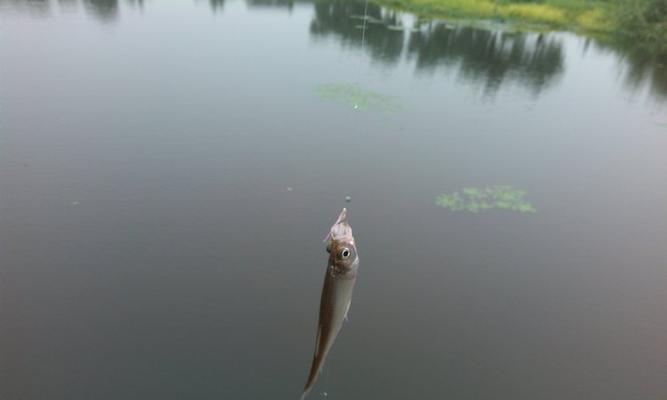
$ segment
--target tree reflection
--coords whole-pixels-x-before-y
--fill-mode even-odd
[[[467,79],[484,82],[488,91],[496,91],[508,78],[529,86],[536,92],[540,91],[562,72],[564,59],[561,42],[545,34],[511,33],[478,29],[467,27],[450,27],[437,22],[410,35],[408,49],[410,56],[416,58],[416,65],[419,70],[432,70],[440,66],[449,67],[460,67],[461,76]]]
[[[49,0],[0,0],[0,6],[8,6],[15,10],[19,10],[26,11],[34,15],[39,16],[45,16],[49,15],[51,11]]]
[[[58,0],[58,4],[61,9],[65,9],[74,10],[78,7],[77,0]]]
[[[334,38],[347,47],[363,49],[373,60],[392,65],[398,64],[401,60],[413,61],[418,73],[434,73],[444,70],[454,71],[460,78],[482,84],[487,91],[493,93],[509,82],[526,86],[537,94],[553,83],[564,71],[564,51],[559,34],[515,33],[449,25],[440,22],[418,23],[413,27],[404,27],[402,15],[372,3],[365,4],[363,0],[245,0],[248,7],[282,7],[290,10],[298,4],[313,8],[313,13],[309,26],[310,36],[317,38]],[[661,100],[667,99],[667,57],[638,51],[633,44],[609,40],[604,42],[590,39],[586,47],[613,54],[623,69],[625,84],[632,90],[648,86],[652,95]],[[0,6],[45,17],[52,15],[52,4],[57,2],[60,8],[75,8],[83,5],[88,13],[101,22],[115,21],[119,16],[119,0],[0,0]],[[226,0],[209,0],[210,9],[214,12],[223,9]],[[124,0],[123,4],[142,10],[144,0]],[[361,30],[365,19],[365,31]]]
[[[644,84],[648,84],[650,88],[651,93],[656,97],[663,99],[667,98],[667,56],[659,57],[652,56],[645,53],[634,52],[626,53],[625,57],[628,67],[626,78],[626,83],[634,87],[639,87]]]
[[[454,27],[438,22],[423,24],[410,32],[406,38],[399,15],[370,2],[366,9],[367,20],[363,48],[375,60],[394,65],[404,57],[414,60],[418,72],[426,73],[446,69],[457,69],[461,78],[482,83],[488,92],[496,92],[505,82],[512,82],[527,86],[536,93],[541,92],[556,80],[564,71],[564,58],[563,45],[558,35],[543,33],[504,32],[466,27]],[[345,46],[361,48],[365,1],[357,0],[246,0],[250,6],[268,6],[292,8],[295,3],[313,3],[314,12],[310,26],[310,34],[317,37],[336,37]],[[630,87],[640,87],[645,84],[650,85],[652,94],[667,99],[667,57],[636,52],[632,46],[621,43],[603,44],[596,42],[597,46],[613,52],[627,65],[626,82]]]
[[[374,59],[393,64],[399,60],[403,49],[404,38],[403,32],[389,29],[388,26],[395,26],[399,23],[397,15],[391,12],[383,12],[382,8],[374,4],[369,3],[364,14],[364,3],[357,1],[322,0],[314,3],[315,12],[310,27],[311,34],[315,36],[336,36],[346,45],[361,47],[362,41],[362,27],[364,23],[363,16],[367,17],[364,39],[364,46]]]
[[[214,13],[218,11],[223,9],[224,7],[225,0],[209,0],[209,4],[211,9]]]
[[[292,10],[296,1],[294,0],[246,0],[246,4],[251,7],[283,7]],[[311,3],[311,0],[300,0],[300,2]]]
[[[84,0],[84,4],[87,10],[92,14],[97,17],[100,21],[107,22],[115,20],[118,16],[118,0]]]
[[[561,42],[546,34],[507,33],[464,27],[449,27],[442,23],[432,23],[414,30],[406,37],[399,16],[376,5],[369,4],[364,15],[364,3],[360,1],[323,0],[314,3],[315,12],[310,27],[311,34],[318,36],[332,35],[339,38],[343,44],[361,47],[362,37],[361,26],[366,14],[367,20],[364,38],[364,48],[374,59],[388,63],[396,63],[403,56],[416,59],[416,70],[424,72],[433,71],[439,68],[459,68],[464,79],[483,82],[488,92],[496,91],[508,79],[527,85],[536,92],[541,91],[563,71],[563,54]]]
[[[655,97],[662,100],[667,99],[667,54],[651,54],[642,49],[638,49],[633,43],[619,42],[610,42],[594,41],[590,40],[589,44],[592,42],[597,49],[615,54],[620,60],[619,64],[625,67],[624,79],[626,85],[632,89],[636,89],[645,85],[649,86],[651,94]]]
[[[144,5],[144,0],[127,0],[127,3],[134,7],[141,9],[143,9]]]

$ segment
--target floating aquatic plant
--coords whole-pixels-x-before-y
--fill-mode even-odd
[[[467,211],[475,213],[495,209],[504,209],[526,213],[535,213],[536,211],[532,204],[524,199],[526,191],[514,188],[511,186],[492,186],[483,188],[466,187],[460,192],[454,192],[450,194],[443,194],[437,197],[436,204],[454,211]]]
[[[320,98],[337,102],[359,110],[363,110],[396,111],[400,109],[400,104],[397,98],[393,96],[384,95],[379,93],[364,89],[356,85],[342,84],[323,84],[318,87],[317,93]]]

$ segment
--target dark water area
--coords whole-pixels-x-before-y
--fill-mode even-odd
[[[84,0],[22,1],[0,0],[0,400],[157,399],[297,399],[301,392],[313,351],[319,298],[327,258],[322,240],[341,208],[347,206],[362,260],[349,319],[337,341],[311,399],[545,399],[664,400],[667,394],[667,72],[661,61],[569,33],[521,33],[499,25],[422,21],[369,4],[363,30],[363,2],[210,1],[180,2]],[[439,195],[504,184],[520,189],[537,212],[523,213],[500,208],[478,212],[456,211],[435,204]]]

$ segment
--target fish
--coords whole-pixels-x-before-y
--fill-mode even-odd
[[[352,295],[356,280],[359,261],[356,245],[347,217],[347,209],[343,208],[325,240],[327,244],[326,249],[329,254],[325,277],[321,296],[315,348],[312,362],[308,376],[301,398],[303,400],[313,388],[319,373],[330,350],[347,317],[352,299]]]

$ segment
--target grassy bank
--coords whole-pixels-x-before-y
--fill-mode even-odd
[[[555,29],[570,30],[589,34],[618,35],[635,40],[640,44],[661,51],[667,51],[667,0],[454,0],[378,0],[379,3],[392,8],[408,11],[424,17],[465,18],[478,18],[493,19],[522,24],[529,24],[546,29]]]

